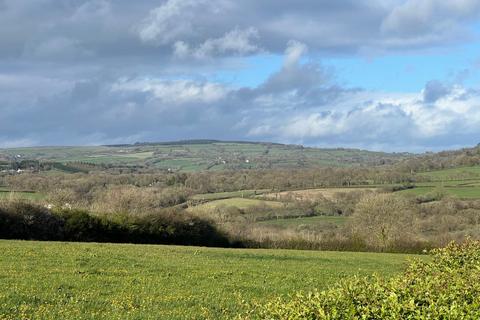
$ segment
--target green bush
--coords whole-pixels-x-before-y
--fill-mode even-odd
[[[295,295],[288,301],[278,299],[265,305],[253,308],[251,312],[242,318],[247,319],[363,319],[480,319],[480,241],[467,241],[462,244],[452,243],[445,248],[432,250],[432,259],[425,261],[413,261],[402,275],[386,280],[380,278],[376,276],[365,278],[356,277],[342,282],[329,290]]]

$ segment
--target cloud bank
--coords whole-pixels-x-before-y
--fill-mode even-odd
[[[471,27],[479,18],[480,1],[469,0],[453,1],[422,0],[330,1],[303,0],[297,1],[168,0],[164,1],[54,0],[2,0],[0,6],[0,146],[98,144],[200,138],[273,141],[321,146],[342,146],[395,151],[413,151],[436,150],[480,143],[480,91],[457,83],[431,79],[419,92],[386,92],[347,87],[336,78],[335,70],[321,63],[323,57],[368,57],[378,55],[411,54],[451,47],[476,40]],[[241,66],[246,60],[257,55],[282,56],[283,64],[258,85],[251,87],[221,81],[210,75]]]

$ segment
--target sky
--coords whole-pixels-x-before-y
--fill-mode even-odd
[[[375,150],[420,152],[445,150],[477,145],[480,141],[480,0],[135,0],[0,0],[0,147],[55,145],[91,145],[197,139],[264,141],[323,147],[343,147]]]

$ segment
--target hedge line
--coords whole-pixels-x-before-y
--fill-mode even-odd
[[[228,238],[220,232],[209,222],[189,215],[182,211],[170,210],[144,216],[134,217],[126,215],[119,215],[112,217],[97,216],[85,211],[64,209],[52,211],[40,206],[31,203],[18,201],[11,201],[0,204],[0,238],[7,239],[39,240],[52,241],[108,242],[120,243],[169,244],[224,247],[239,246],[241,244],[230,242]]]

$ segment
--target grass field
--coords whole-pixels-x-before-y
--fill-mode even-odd
[[[45,198],[46,197],[42,194],[34,192],[14,192],[0,189],[0,199],[12,198],[16,199],[37,200],[41,200]]]
[[[407,195],[422,196],[434,192],[438,191],[439,192],[443,192],[447,195],[459,198],[460,199],[480,199],[480,186],[468,186],[446,187],[420,186],[422,187],[417,187],[412,189],[404,190],[397,193]]]
[[[471,167],[460,167],[435,171],[425,172],[419,174],[422,176],[424,176],[436,181],[458,180],[461,179],[480,179],[480,166],[473,166]]]
[[[164,246],[95,244],[5,241],[0,241],[1,258],[0,263],[0,319],[228,319],[243,310],[245,302],[263,302],[275,296],[284,296],[300,290],[308,291],[317,288],[325,288],[342,278],[354,274],[365,275],[375,273],[385,276],[390,276],[402,270],[409,256],[396,254],[321,252],[281,250],[246,250]]]

